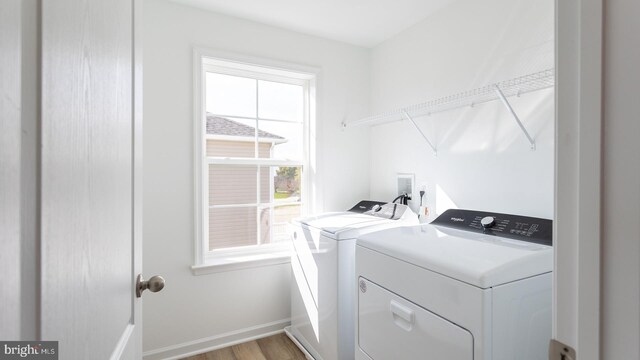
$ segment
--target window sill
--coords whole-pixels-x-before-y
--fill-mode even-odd
[[[236,254],[224,256],[217,256],[205,260],[205,263],[191,266],[193,275],[201,275],[224,272],[275,265],[290,263],[290,259],[291,253],[289,249],[265,253],[243,254]]]

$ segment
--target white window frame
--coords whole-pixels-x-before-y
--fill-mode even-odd
[[[249,56],[222,52],[201,48],[194,48],[193,59],[194,85],[193,89],[194,101],[194,218],[195,232],[193,273],[196,275],[286,263],[290,261],[290,243],[284,243],[241,247],[208,251],[208,186],[207,171],[203,170],[210,164],[240,164],[264,166],[303,166],[303,172],[301,180],[303,190],[301,194],[302,215],[312,208],[313,196],[312,187],[315,164],[315,118],[318,69],[309,67]],[[219,158],[211,159],[206,156],[206,120],[205,77],[207,71],[246,77],[250,72],[252,78],[302,85],[305,89],[304,93],[305,109],[303,125],[304,140],[303,145],[303,161],[283,160],[264,158]],[[238,117],[224,114],[215,114],[219,116]]]

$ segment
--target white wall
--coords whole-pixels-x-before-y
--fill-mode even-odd
[[[194,232],[193,211],[192,46],[198,46],[320,68],[318,87],[318,164],[316,170],[320,192],[316,210],[341,210],[368,196],[368,130],[345,134],[339,127],[344,118],[355,118],[365,115],[369,107],[369,51],[364,49],[163,1],[146,0],[144,4],[144,269],[146,277],[161,273],[168,283],[161,293],[144,296],[144,351],[149,351],[223,335],[240,330],[280,321],[287,322],[290,315],[289,292],[289,265],[285,264],[223,273],[196,276],[192,275]]]
[[[371,132],[371,196],[377,199],[392,199],[396,193],[396,173],[416,173],[416,185],[427,184],[427,204],[440,212],[453,205],[459,207],[553,218],[553,173],[554,115],[553,90],[549,89],[509,99],[536,142],[538,150],[530,151],[527,140],[503,105],[497,101],[467,109],[455,110],[417,119],[424,132],[438,148],[438,156],[434,157],[425,142],[408,121],[373,126]],[[522,0],[489,0],[485,1],[461,0],[443,9],[375,48],[372,54],[372,109],[374,113],[410,105],[553,67],[554,29],[553,0],[534,1]]]
[[[638,66],[640,62],[640,1],[604,1],[603,64],[603,117],[602,198],[601,289],[601,359],[640,359],[640,353],[640,238],[640,161],[637,156],[640,152],[640,125],[637,108],[639,98],[636,86],[640,81]]]

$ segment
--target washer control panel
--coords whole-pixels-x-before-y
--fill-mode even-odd
[[[406,205],[394,203],[387,203],[380,205],[375,205],[368,211],[364,212],[364,214],[387,219],[398,220],[403,217],[404,213],[412,211]]]
[[[411,216],[413,213],[407,205],[392,203],[388,203],[376,201],[364,200],[361,201],[348,211],[352,212],[361,213],[381,218],[396,220],[406,217]]]
[[[368,200],[362,200],[347,211],[359,213],[363,213],[374,210],[380,209],[382,205],[387,204],[384,202]]]
[[[453,228],[468,231],[487,234],[545,245],[552,246],[552,220],[525,216],[479,211],[459,209],[449,209],[435,219],[431,224]]]

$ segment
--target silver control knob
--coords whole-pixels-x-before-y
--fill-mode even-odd
[[[495,224],[495,218],[492,216],[489,216],[482,218],[480,222],[483,228],[485,228],[485,229],[493,227]]]

